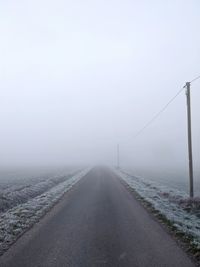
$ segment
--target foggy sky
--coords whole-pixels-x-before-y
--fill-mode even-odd
[[[200,2],[196,0],[146,1],[148,0],[100,1],[91,0],[85,1],[78,0],[68,1],[61,0],[53,1],[46,0],[22,1],[9,0],[0,2],[0,165],[30,165],[95,163],[108,164],[116,164],[116,147],[119,142],[121,163],[136,168],[147,166],[183,169],[187,167],[187,147],[186,102],[184,91],[155,122],[138,137],[134,138],[135,133],[178,92],[184,84],[200,74]],[[196,81],[192,86],[193,143],[195,168],[199,167],[200,135],[199,116],[200,81]]]

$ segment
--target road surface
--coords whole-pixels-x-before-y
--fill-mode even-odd
[[[39,267],[54,266],[63,267],[67,266],[76,267],[116,267],[120,266],[125,267],[190,267],[194,266],[186,254],[178,247],[176,243],[141,205],[121,182],[117,176],[106,168],[94,168],[69,192],[60,201],[43,219],[24,235],[0,258],[0,267]]]

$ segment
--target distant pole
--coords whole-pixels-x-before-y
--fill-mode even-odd
[[[192,147],[192,138],[191,121],[191,107],[190,90],[190,82],[186,82],[186,88],[187,106],[187,110],[188,128],[188,146],[189,164],[189,170],[190,188],[190,196],[192,199],[194,195],[193,182],[193,164]]]
[[[119,152],[120,154],[119,149],[119,144],[117,144],[117,167],[119,170],[120,166],[120,157]]]

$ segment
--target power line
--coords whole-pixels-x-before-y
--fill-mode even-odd
[[[185,86],[184,86],[171,98],[167,104],[163,106],[163,108],[152,117],[152,119],[147,122],[134,136],[135,137],[139,136],[144,130],[148,127],[161,115],[183,90],[186,88],[187,106],[188,126],[188,147],[189,163],[189,167],[190,187],[190,196],[192,199],[194,195],[193,178],[193,165],[192,146],[192,140],[191,121],[191,112],[190,93],[190,84],[199,79],[200,79],[200,75],[198,76],[189,82],[186,82]],[[119,149],[119,144],[118,147]]]
[[[200,75],[198,76],[189,82],[191,83],[199,79],[200,79]]]
[[[148,127],[162,114],[175,99],[185,88],[185,86],[179,90],[174,97],[172,97],[168,103],[157,113],[152,117],[152,119],[147,122],[134,136],[134,138],[138,136]],[[198,76],[189,82],[191,83],[199,79],[200,79],[200,75]]]
[[[178,91],[175,96],[171,98],[169,102],[157,113],[152,117],[152,119],[147,122],[134,136],[134,138],[138,136],[148,127],[162,114],[175,99],[184,89],[184,88],[185,87],[181,88],[182,89]]]

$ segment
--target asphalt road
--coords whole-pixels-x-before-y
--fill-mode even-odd
[[[57,205],[37,224],[17,241],[0,259],[0,267],[34,267],[57,266],[62,267],[67,266],[78,267],[99,267],[109,266],[116,267],[120,266],[127,267],[190,267],[194,266],[184,252],[178,247],[176,243],[141,205],[113,173],[107,169],[101,168],[95,168],[86,175],[71,191],[67,193]]]

